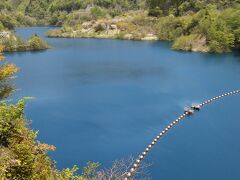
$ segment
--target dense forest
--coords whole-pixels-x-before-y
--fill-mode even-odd
[[[46,24],[63,26],[62,30],[49,33],[49,36],[62,37],[100,37],[126,39],[148,39],[147,34],[154,35],[153,40],[166,40],[173,41],[173,48],[179,50],[188,50],[210,52],[228,52],[234,49],[239,49],[240,33],[240,21],[239,23],[240,11],[240,0],[196,0],[152,0],[148,1],[144,0],[70,0],[66,1],[62,0],[5,0],[0,2],[0,30],[5,28],[12,29],[16,26],[46,25]],[[105,30],[106,22],[116,17],[122,18],[123,20],[114,24],[113,28],[119,31],[112,31],[112,35],[106,35]],[[97,22],[93,26],[90,33],[85,31],[84,22],[88,22],[101,19],[101,23]],[[73,32],[78,32],[75,36]],[[104,21],[105,25],[100,24]]]

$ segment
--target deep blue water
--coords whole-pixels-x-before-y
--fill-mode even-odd
[[[85,39],[49,39],[45,39],[53,48],[46,51],[13,53],[6,54],[8,61],[16,63],[20,67],[20,71],[14,81],[18,90],[12,98],[16,100],[24,96],[31,96],[36,98],[28,102],[26,117],[32,121],[32,126],[35,130],[39,130],[39,141],[54,144],[58,150],[50,155],[57,161],[58,168],[70,167],[76,164],[82,166],[88,161],[99,161],[103,167],[108,167],[113,160],[132,155],[137,156],[161,130],[181,113],[184,107],[194,102],[196,103],[229,90],[240,89],[240,55],[235,53],[221,54],[209,54],[172,51],[168,42],[148,42],[109,40]],[[153,179],[174,180],[240,180],[240,145],[239,141],[240,133],[240,96],[227,98],[215,104],[209,106],[194,116],[182,122],[175,128],[158,144],[154,148],[145,160],[154,164],[149,170]],[[35,28],[19,28],[16,32],[25,38],[37,32],[41,37],[51,27],[37,27]]]

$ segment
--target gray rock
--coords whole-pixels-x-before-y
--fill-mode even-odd
[[[118,29],[117,25],[113,24],[111,24],[110,27],[110,29],[114,30]]]

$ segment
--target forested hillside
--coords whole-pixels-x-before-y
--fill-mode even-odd
[[[108,9],[113,9],[113,11],[125,11],[133,9],[145,8],[145,0],[67,0],[69,1],[61,0],[4,0],[0,2],[0,7],[1,15],[14,15],[11,20],[10,16],[6,16],[10,19],[11,26],[8,25],[6,26],[12,28],[12,25],[20,25],[18,24],[26,25],[30,25],[36,23],[34,20],[37,20],[37,24],[46,24],[50,23],[53,24],[57,22],[53,20],[59,16],[65,18],[67,14],[77,10],[84,9],[90,7],[97,6]],[[27,19],[31,17],[33,19]]]
[[[45,23],[49,22],[58,15],[62,16],[66,16],[70,13],[74,11],[86,9],[92,7],[99,7],[106,10],[111,15],[115,15],[131,10],[148,10],[150,16],[166,16],[170,15],[179,16],[188,15],[186,14],[197,12],[205,8],[208,4],[216,5],[217,9],[222,10],[239,5],[240,1],[238,0],[219,0],[178,0],[148,0],[150,1],[142,0],[67,0],[69,1],[61,0],[2,0],[0,3],[0,7],[1,15],[12,15],[9,23],[14,23],[18,22],[18,24],[29,24],[37,23],[33,20],[35,19],[41,22],[41,20],[45,20]],[[1,22],[5,19],[1,18]],[[6,25],[11,28],[11,25]]]
[[[5,0],[0,2],[0,30],[6,28],[11,29],[16,26],[23,25],[49,24],[62,26],[61,30],[51,32],[47,35],[54,37],[86,37],[109,38],[147,40],[168,40],[173,41],[173,48],[179,50],[185,50],[209,52],[227,52],[239,48],[240,25],[239,21],[240,13],[240,0],[169,0],[71,0]]]

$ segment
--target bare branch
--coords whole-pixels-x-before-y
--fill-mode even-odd
[[[114,161],[111,167],[103,170],[98,171],[96,174],[95,179],[100,180],[124,180],[124,177],[125,179],[127,173],[131,167],[134,163],[135,162],[135,158],[132,156],[131,156],[126,159],[122,159]],[[149,180],[151,179],[149,174],[148,172],[148,168],[153,164],[149,163],[142,163],[138,168],[131,178],[132,180],[136,179],[141,180]]]

